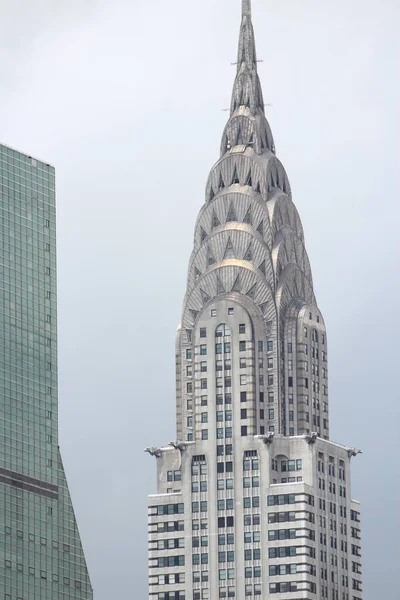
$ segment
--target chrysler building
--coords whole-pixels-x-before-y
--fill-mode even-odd
[[[329,422],[328,350],[326,326],[315,296],[310,263],[305,246],[303,228],[284,166],[277,157],[273,135],[265,114],[263,95],[258,73],[250,0],[242,0],[242,13],[235,80],[229,118],[222,135],[219,158],[211,170],[195,227],[193,251],[189,260],[186,295],[176,341],[176,442],[146,449],[157,461],[157,493],[149,496],[149,600],[208,600],[253,598],[291,600],[362,600],[360,504],[351,498],[350,462],[360,451],[330,441]]]

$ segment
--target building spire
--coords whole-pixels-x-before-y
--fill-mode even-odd
[[[259,110],[264,111],[264,106],[260,81],[257,72],[257,62],[254,33],[251,17],[251,0],[242,0],[242,19],[239,38],[237,65],[237,74],[232,97],[231,112],[235,112],[240,106],[247,106],[254,115]]]
[[[251,0],[242,0],[242,16],[247,16],[251,17]]]

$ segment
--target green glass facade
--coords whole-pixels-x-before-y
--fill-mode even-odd
[[[88,600],[94,598],[58,446],[57,324],[55,171],[53,167],[0,144],[0,600]]]

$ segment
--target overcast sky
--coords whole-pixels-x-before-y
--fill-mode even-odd
[[[180,315],[196,216],[204,200],[204,187],[209,170],[216,159],[230,101],[240,17],[240,0],[0,0],[0,141],[55,164],[58,179],[59,342],[61,447],[97,600],[144,599],[147,594],[147,494],[155,492],[155,461],[142,452],[145,445],[164,444],[174,438],[174,338]],[[353,496],[363,504],[364,600],[398,600],[399,514],[399,352],[399,120],[400,2],[390,0],[253,0],[253,14],[264,94],[278,155],[286,168],[303,223],[318,301],[327,323],[330,348],[330,399],[333,440],[364,450],[353,462]]]

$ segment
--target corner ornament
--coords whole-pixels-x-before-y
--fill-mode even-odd
[[[305,435],[305,439],[309,445],[313,445],[316,443],[318,436],[317,432],[312,432],[309,434]]]
[[[156,447],[146,447],[144,451],[152,456],[155,456],[156,458],[160,457],[162,453],[160,448]]]
[[[349,458],[351,458],[355,457],[360,454],[362,454],[362,450],[354,448],[348,448],[348,454]]]
[[[268,434],[264,435],[258,435],[254,436],[254,439],[259,439],[263,441],[264,443],[264,444],[268,445],[268,446],[272,444],[274,437],[274,432],[268,432]]]
[[[175,440],[177,441],[173,441],[169,442],[169,446],[171,446],[182,453],[186,448],[186,443],[179,440]]]

